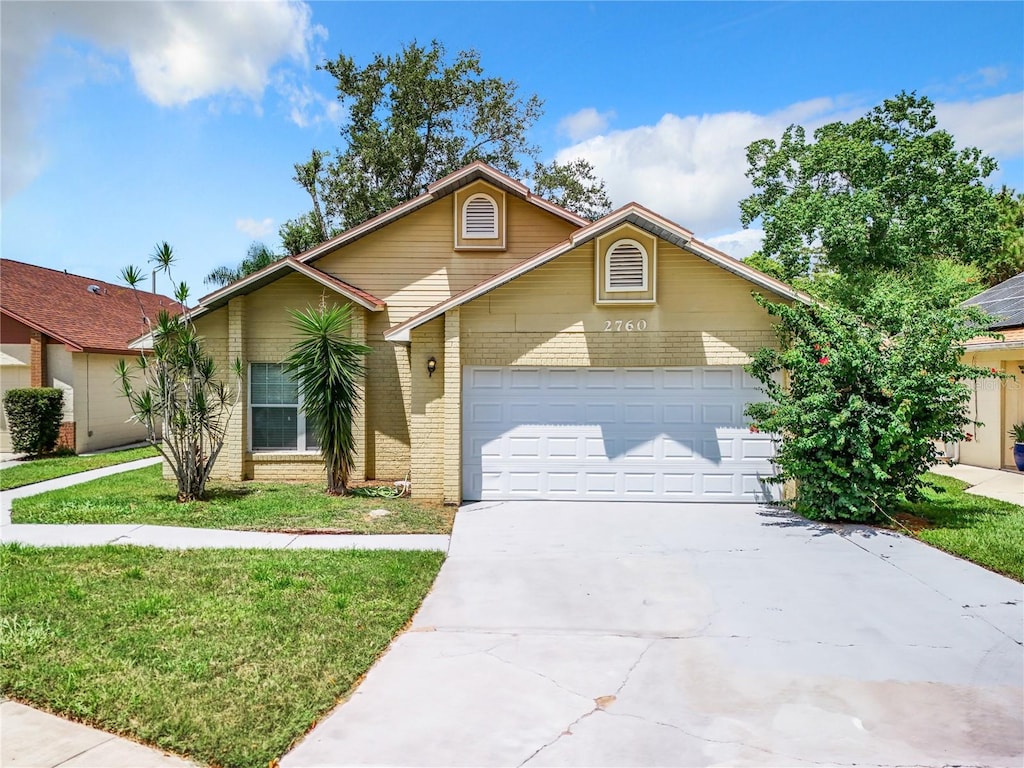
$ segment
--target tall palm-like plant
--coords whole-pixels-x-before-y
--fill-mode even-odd
[[[351,306],[327,306],[323,300],[317,309],[291,310],[292,326],[301,336],[285,361],[285,369],[297,382],[308,423],[312,423],[326,467],[328,494],[343,495],[347,489],[355,451],[352,427],[354,417],[361,404],[363,394],[360,382],[365,369],[364,357],[371,349],[350,339]]]
[[[186,284],[180,283],[174,291],[182,310],[176,315],[162,310],[155,322],[148,320],[140,300],[139,309],[150,329],[152,348],[141,353],[133,366],[119,359],[116,369],[123,395],[127,398],[135,420],[146,426],[148,439],[162,455],[176,478],[178,502],[185,502],[202,499],[213,467],[226,439],[229,420],[239,397],[242,379],[241,361],[236,359],[233,369],[233,386],[218,380],[214,359],[205,349],[186,304],[189,292]],[[151,258],[156,270],[169,274],[174,258],[173,250],[167,242],[158,244]],[[126,267],[121,274],[122,280],[136,290],[143,280],[143,274],[137,267]]]

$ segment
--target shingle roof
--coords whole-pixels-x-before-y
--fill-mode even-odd
[[[997,319],[987,328],[994,330],[1024,326],[1024,271],[963,302],[963,306],[976,306]]]
[[[143,313],[154,321],[161,309],[177,314],[181,306],[171,298],[93,279],[3,258],[0,262],[0,311],[77,351],[133,352],[128,343],[149,330],[143,319]]]

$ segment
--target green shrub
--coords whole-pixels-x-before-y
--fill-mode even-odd
[[[22,388],[10,390],[4,394],[3,402],[11,437],[13,451],[28,453],[36,456],[52,451],[56,445],[59,436],[63,413],[63,390],[56,388]]]
[[[893,513],[902,500],[916,501],[921,497],[922,474],[937,461],[937,442],[970,440],[972,428],[967,409],[971,379],[997,376],[994,370],[962,364],[963,341],[976,334],[981,316],[955,307],[938,309],[896,298],[874,305],[871,323],[849,310],[824,304],[786,306],[755,297],[777,321],[781,350],[762,349],[747,370],[762,383],[769,399],[746,408],[754,422],[751,429],[783,435],[775,460],[779,470],[777,481],[796,480],[796,495],[792,503],[797,512],[812,519],[876,522]]]

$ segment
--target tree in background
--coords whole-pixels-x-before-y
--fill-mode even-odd
[[[994,285],[1024,271],[1024,193],[1017,193],[1004,185],[995,197],[999,212],[998,224],[1001,236],[1001,243],[992,259],[985,264],[985,281],[989,286]]]
[[[748,226],[759,217],[766,233],[761,256],[776,261],[788,281],[823,269],[835,272],[852,284],[868,282],[880,272],[910,273],[941,258],[978,266],[983,272],[999,246],[998,203],[984,181],[996,168],[996,162],[976,148],[956,149],[952,135],[938,128],[930,99],[902,92],[851,123],[834,122],[817,129],[810,143],[802,126],[790,126],[779,141],[765,138],[748,146],[749,177],[756,191],[740,203],[742,224]]]
[[[225,440],[228,422],[241,391],[242,369],[240,360],[235,360],[233,373],[234,386],[230,387],[217,379],[217,370],[213,358],[205,350],[186,306],[189,290],[183,282],[175,290],[175,297],[183,311],[175,316],[162,309],[155,324],[143,315],[152,335],[152,349],[141,354],[133,367],[121,359],[116,368],[124,397],[128,399],[135,420],[146,426],[148,441],[158,449],[176,478],[178,502],[185,502],[203,499],[208,479]],[[158,245],[151,259],[156,265],[156,270],[169,274],[174,258],[172,247],[165,242]],[[143,282],[143,273],[135,267],[125,267],[121,274],[121,279],[135,290]]]
[[[273,263],[283,257],[271,251],[263,242],[254,241],[249,246],[246,257],[237,267],[220,266],[209,273],[204,279],[204,283],[220,286],[224,286],[241,279]]]
[[[364,371],[364,357],[371,349],[354,341],[349,336],[351,305],[327,306],[323,300],[317,309],[291,310],[292,322],[300,337],[285,362],[285,369],[296,381],[303,400],[303,408],[317,438],[327,471],[327,493],[344,496],[348,485],[356,447],[353,434],[353,420],[362,400],[361,382]]]
[[[294,180],[310,195],[313,210],[282,225],[281,236],[287,251],[316,239],[317,243],[423,193],[428,184],[478,159],[517,179],[535,171],[547,190],[560,193],[561,204],[583,215],[594,215],[609,208],[603,182],[594,178],[589,164],[540,165],[537,160],[538,149],[527,141],[527,133],[542,114],[542,102],[536,94],[522,98],[514,81],[485,75],[476,51],[461,51],[449,62],[443,44],[433,41],[429,47],[410,42],[395,56],[376,55],[366,67],[359,67],[351,57],[342,55],[319,66],[334,77],[339,101],[347,108],[348,122],[342,129],[343,146],[334,154],[314,149],[308,161],[296,164]]]
[[[534,193],[591,221],[595,221],[611,211],[611,202],[606,192],[604,182],[596,177],[593,166],[588,160],[578,158],[563,164],[554,161],[546,165],[536,163],[532,175]]]

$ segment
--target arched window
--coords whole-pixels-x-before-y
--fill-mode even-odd
[[[629,292],[646,291],[648,286],[648,255],[646,249],[635,240],[624,239],[615,242],[608,250],[606,258],[605,287],[606,292]]]
[[[462,217],[462,238],[467,239],[494,239],[498,237],[498,214],[496,202],[489,196],[485,194],[475,194],[468,198],[463,206]]]

